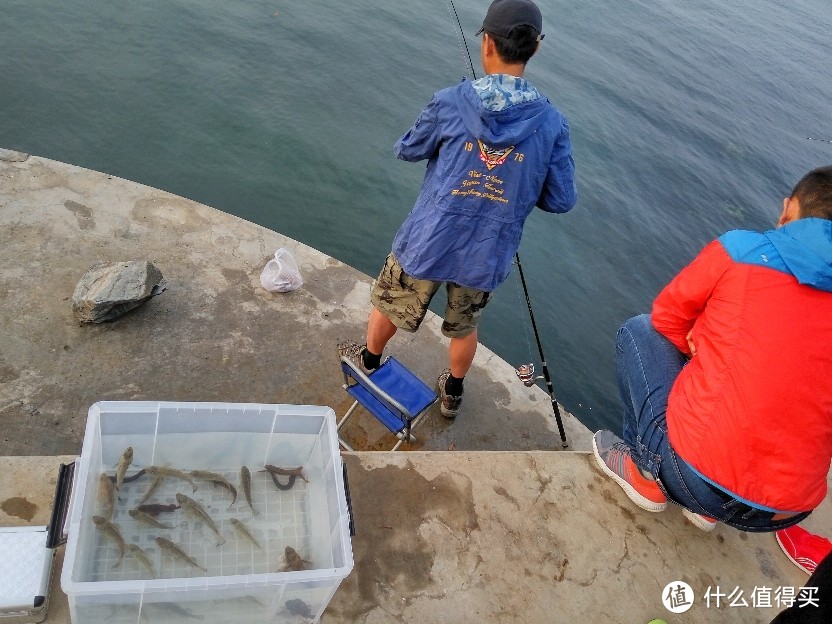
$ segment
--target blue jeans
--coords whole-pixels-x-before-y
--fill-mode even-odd
[[[795,524],[806,518],[810,512],[801,513],[787,519],[773,520],[773,513],[754,508],[711,485],[700,477],[675,453],[668,440],[666,418],[668,399],[673,384],[688,360],[671,342],[655,330],[648,315],[641,315],[630,319],[619,329],[616,340],[616,366],[619,389],[624,409],[623,438],[632,451],[632,458],[636,464],[656,477],[662,490],[670,500],[697,513],[709,516],[740,530],[754,532],[775,531]]]

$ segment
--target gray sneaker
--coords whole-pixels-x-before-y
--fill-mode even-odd
[[[456,417],[460,410],[463,396],[450,396],[445,391],[445,386],[450,374],[450,370],[446,369],[438,378],[437,385],[440,396],[440,410],[443,416],[447,418],[452,419]]]
[[[641,475],[631,456],[632,451],[626,443],[610,431],[606,430],[600,430],[594,434],[592,443],[594,455],[599,468],[619,485],[633,502],[646,511],[655,512],[663,511],[667,506],[667,499],[656,481],[645,477]]]
[[[339,343],[337,347],[339,356],[339,358],[346,357],[366,375],[373,373],[376,369],[369,369],[364,366],[363,353],[366,348],[366,345],[359,345],[355,342],[350,340]]]

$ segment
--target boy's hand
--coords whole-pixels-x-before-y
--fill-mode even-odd
[[[691,358],[696,355],[696,348],[692,338],[693,330],[692,328],[686,336],[686,340],[688,345]]]

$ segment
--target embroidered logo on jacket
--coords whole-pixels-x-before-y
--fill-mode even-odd
[[[509,154],[513,151],[515,146],[510,146],[506,148],[494,148],[487,145],[478,139],[477,141],[479,146],[480,154],[479,156],[481,161],[484,162],[488,170],[491,170],[498,165],[502,165],[505,161]]]

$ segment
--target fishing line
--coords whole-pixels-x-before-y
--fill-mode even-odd
[[[550,397],[563,449],[569,446],[566,436],[560,410],[542,346],[519,254],[518,251],[515,255],[515,261],[526,302],[537,346],[543,372],[543,376],[535,376],[534,363],[523,364],[517,367],[515,371],[518,377],[527,387],[531,387],[540,379],[544,380]],[[464,50],[472,76],[476,81],[476,76],[469,48],[453,0],[447,0],[446,4],[455,24],[458,39],[460,43],[460,48]],[[529,344],[529,353],[531,349]]]
[[[452,0],[446,0],[446,5],[454,23],[460,50],[467,58],[467,66],[474,80],[477,79],[474,67],[468,46],[462,29],[460,20]]]
[[[832,144],[832,140],[829,140],[811,137],[806,137],[806,140],[808,140],[826,143]]]

